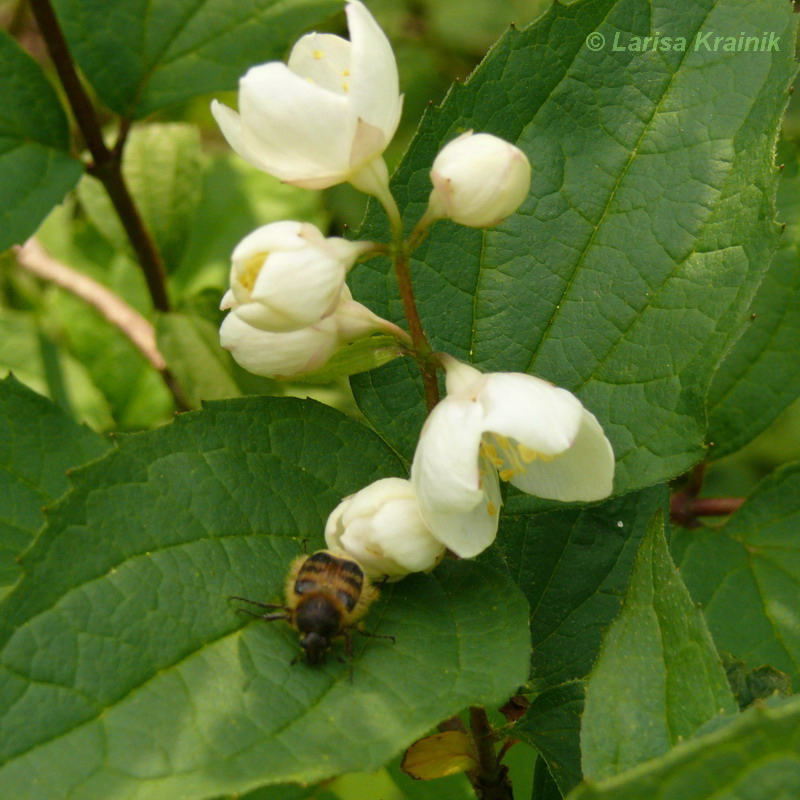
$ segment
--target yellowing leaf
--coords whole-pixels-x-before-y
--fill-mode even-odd
[[[423,780],[431,780],[471,770],[477,768],[477,760],[472,743],[468,735],[460,731],[447,731],[418,740],[409,747],[400,767],[413,778]]]

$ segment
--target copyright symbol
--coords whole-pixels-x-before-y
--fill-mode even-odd
[[[586,38],[586,46],[592,51],[599,51],[605,46],[605,38],[601,32],[591,32]]]

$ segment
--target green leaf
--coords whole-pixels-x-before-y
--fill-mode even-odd
[[[404,353],[396,338],[385,335],[378,335],[360,339],[339,349],[326,364],[317,370],[292,377],[292,383],[327,383],[352,374],[371,370],[399,357]]]
[[[714,377],[709,394],[709,439],[715,443],[708,456],[716,459],[738,450],[769,426],[800,394],[800,361],[796,356],[797,343],[800,338],[800,317],[797,312],[800,295],[800,161],[797,150],[784,142],[778,153],[778,161],[786,164],[780,178],[778,193],[779,220],[787,220],[779,248],[753,302],[751,318],[745,333],[735,345]]]
[[[434,348],[472,362],[482,369],[532,372],[576,392],[610,435],[618,460],[616,491],[622,493],[671,478],[702,458],[705,439],[704,398],[714,370],[745,323],[748,306],[778,241],[778,229],[773,220],[777,171],[773,163],[774,141],[794,70],[791,47],[796,25],[789,4],[745,4],[728,0],[676,3],[665,0],[582,0],[568,5],[556,4],[530,29],[508,32],[465,84],[454,88],[443,105],[427,114],[392,184],[410,227],[424,210],[430,190],[428,172],[438,147],[464,130],[489,131],[514,142],[527,153],[533,168],[531,194],[520,210],[495,228],[475,231],[440,221],[411,259],[419,310]],[[726,31],[738,37],[742,30],[774,31],[782,45],[778,52],[708,52],[690,45],[685,52],[614,50],[614,36],[629,44],[632,36],[693,37],[700,31]],[[381,380],[353,382],[357,401],[370,421],[402,452],[408,451],[387,411],[393,407],[412,408],[419,400],[412,380]],[[392,294],[388,262],[373,260],[353,270],[354,295],[384,317],[401,320],[400,300]],[[371,240],[385,235],[385,220],[374,203],[363,234]],[[602,51],[590,51],[585,38],[596,30],[606,37]]]
[[[666,494],[664,487],[654,487],[639,493],[586,508],[571,507],[539,513],[515,513],[513,501],[509,500],[507,513],[503,516],[495,549],[508,566],[509,573],[527,597],[531,608],[531,630],[533,646],[532,677],[541,687],[551,687],[587,675],[595,660],[604,631],[619,613],[640,539],[655,511],[664,505]],[[495,557],[491,550],[486,557]]]
[[[677,746],[665,755],[620,775],[598,783],[583,785],[570,794],[568,800],[699,800],[766,800],[794,800],[800,793],[800,698],[772,707],[755,707],[722,729]]]
[[[41,331],[41,322],[31,313],[0,308],[0,377],[13,372],[19,380],[38,393],[49,397],[79,422],[85,423],[98,430],[104,430],[112,427],[113,423],[108,405],[102,394],[92,382],[85,367],[66,353],[48,336]]]
[[[157,337],[158,345],[178,383],[192,407],[199,407],[202,401],[236,397],[242,394],[232,374],[233,363],[230,355],[220,347],[218,329],[211,322],[196,315],[173,312],[159,315],[157,326]]]
[[[468,704],[501,704],[526,678],[530,648],[525,600],[503,573],[472,562],[445,562],[432,576],[416,575],[388,587],[363,622],[367,630],[395,636],[397,642],[357,637],[352,684],[348,667],[331,658],[320,667],[291,663],[298,650],[297,633],[281,622],[269,624],[237,614],[233,594],[273,602],[280,598],[287,569],[303,538],[319,546],[325,519],[341,498],[377,478],[404,473],[400,462],[377,436],[352,419],[314,402],[272,398],[249,398],[214,403],[155,431],[122,437],[114,453],[74,474],[75,488],[49,512],[49,525],[22,561],[25,574],[0,611],[0,698],[0,795],[24,799],[206,796],[244,791],[269,783],[312,782],[351,770],[375,770],[404,746]]]
[[[139,429],[152,427],[169,419],[174,409],[173,400],[161,376],[124,334],[84,301],[65,291],[49,291],[43,317],[48,327],[57,326],[58,340],[85,368],[94,385],[100,390],[108,402],[116,429]]]
[[[123,174],[147,228],[151,232],[168,272],[175,272],[183,257],[189,233],[199,201],[202,183],[200,141],[200,132],[195,126],[180,123],[146,125],[134,128],[128,137],[123,153]],[[100,232],[117,248],[130,248],[129,241],[111,201],[102,185],[93,177],[85,176],[78,188],[79,197],[91,220]]]
[[[549,773],[564,796],[582,780],[580,757],[580,732],[584,703],[585,687],[583,681],[572,681],[547,690],[536,697],[527,713],[514,728],[514,732],[537,749],[548,766]]]
[[[562,794],[550,773],[546,762],[540,756],[535,763],[534,780],[532,789],[531,800],[562,800]]]
[[[0,31],[0,95],[2,102],[0,113],[0,184],[6,188],[0,196],[0,253],[14,244],[20,244],[33,233],[48,213],[76,183],[83,171],[83,165],[69,155],[70,139],[66,116],[54,90],[37,63],[26,53],[4,31]]]
[[[767,663],[789,674],[797,687],[800,678],[800,611],[797,600],[800,595],[800,543],[797,536],[800,513],[796,501],[800,494],[800,464],[795,463],[777,470],[758,486],[735,515],[721,529],[674,530],[673,550],[682,575],[694,600],[699,602],[718,647],[754,667]]]
[[[68,490],[67,470],[99,457],[108,450],[108,444],[96,434],[74,422],[58,407],[9,376],[0,382],[0,494],[5,499],[0,508],[0,598],[21,574],[17,558],[32,542],[45,523],[43,508]]]
[[[737,707],[720,660],[701,612],[693,603],[671,559],[663,528],[663,515],[659,512],[650,525],[639,551],[622,612],[605,636],[599,659],[587,681],[585,705],[581,730],[582,766],[585,777],[601,779],[615,775],[667,751],[681,740],[689,738],[702,726],[722,712],[735,713]]]
[[[282,58],[288,47],[303,30],[342,8],[339,0],[151,0],[127,0],[123,3],[108,3],[103,0],[54,0],[54,6],[73,55],[103,101],[114,111],[126,118],[142,118],[157,110],[208,92],[235,88],[239,77],[252,65]]]

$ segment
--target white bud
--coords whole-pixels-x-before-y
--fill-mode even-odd
[[[370,242],[350,242],[337,237],[326,238],[313,224],[290,221],[281,221],[262,226],[243,239],[233,251],[230,276],[231,292],[223,297],[222,308],[234,308],[236,315],[249,324],[264,331],[279,332],[295,331],[314,324],[332,313],[338,305],[346,274],[358,257],[372,246]]]
[[[234,359],[244,368],[254,374],[271,377],[289,377],[313,371],[323,366],[339,348],[361,337],[383,329],[390,324],[362,305],[352,300],[348,288],[344,285],[338,306],[334,312],[313,325],[295,331],[280,333],[264,331],[254,327],[246,322],[238,315],[236,306],[227,316],[220,327],[220,342],[222,347],[230,351]],[[229,292],[224,298],[231,298]]]
[[[520,149],[502,139],[489,134],[469,131],[450,142],[441,150],[434,161],[431,173],[433,187],[426,216],[431,219],[447,217],[460,224],[472,227],[487,227],[495,225],[517,210],[529,193],[531,168],[527,158]]]
[[[377,481],[343,500],[329,516],[325,530],[325,539],[329,548],[344,552],[358,561],[371,578],[384,577],[398,579],[412,572],[430,570],[438,564],[445,551],[444,546],[433,537],[421,517],[414,491],[409,481],[398,478],[386,478]]]
[[[214,100],[210,108],[228,142],[239,155],[252,164],[284,182],[312,189],[321,189],[344,182],[369,183],[373,178],[359,181],[362,172],[386,172],[375,165],[395,133],[402,108],[395,57],[386,36],[365,6],[357,0],[351,0],[345,5],[351,41],[331,34],[310,33],[296,42],[287,64],[272,62],[254,67],[240,80],[238,113]]]

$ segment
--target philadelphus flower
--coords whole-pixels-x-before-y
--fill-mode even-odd
[[[445,551],[444,545],[433,537],[421,517],[415,494],[409,481],[398,478],[386,478],[377,481],[343,500],[329,516],[325,530],[325,540],[330,549],[343,551],[360,563],[367,575],[374,578],[381,576],[398,579],[412,572],[430,570],[439,562]]]
[[[469,131],[447,144],[435,158],[431,172],[433,187],[426,216],[432,219],[447,217],[462,225],[473,227],[486,227],[496,225],[516,210],[528,195],[531,169],[527,157],[520,149],[502,139],[489,134]]]
[[[614,453],[597,420],[573,394],[536,377],[520,373],[483,373],[448,356],[441,356],[447,372],[447,397],[434,408],[422,430],[410,473],[424,520],[435,536],[460,557],[473,557],[489,546],[496,536],[501,501],[498,477],[533,495],[565,501],[596,501],[611,494],[614,469]]]
[[[400,118],[402,103],[394,54],[385,35],[364,5],[356,0],[352,0],[345,5],[351,41],[331,34],[312,33],[302,37],[293,48],[287,64],[272,62],[251,68],[239,82],[239,114],[216,101],[212,102],[211,110],[231,147],[249,163],[287,183],[311,189],[321,189],[349,181],[364,191],[374,193],[375,180],[385,185],[389,177],[381,155],[394,135]]]
[[[338,305],[346,274],[360,254],[371,248],[370,242],[349,242],[340,238],[327,238],[312,224],[283,220],[260,227],[242,240],[233,251],[230,278],[231,288],[222,300],[221,309],[234,308],[234,313],[243,321],[264,331],[281,332],[295,331],[316,323],[333,312]]]
[[[288,377],[315,370],[323,366],[340,347],[361,337],[385,328],[388,323],[365,307],[353,300],[348,288],[343,286],[338,305],[333,313],[313,325],[294,331],[281,333],[269,332],[258,329],[247,323],[238,315],[236,305],[223,322],[220,329],[220,343],[223,348],[229,350],[236,362],[253,374],[272,377]]]

